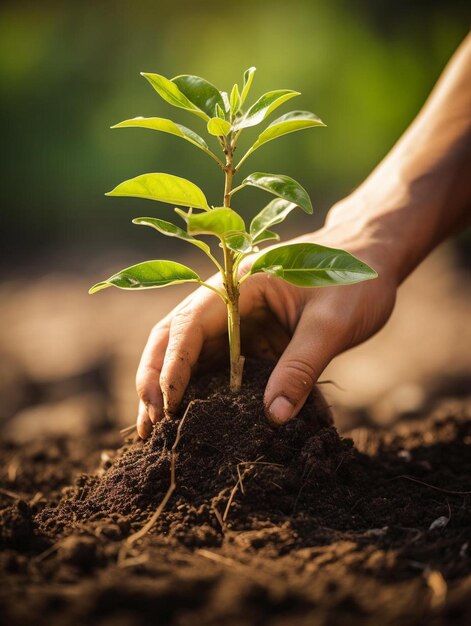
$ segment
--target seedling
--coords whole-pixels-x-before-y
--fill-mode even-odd
[[[152,260],[133,265],[94,285],[89,294],[112,286],[128,290],[150,289],[188,282],[195,282],[212,290],[222,299],[227,308],[230,361],[230,389],[237,392],[241,386],[244,358],[241,354],[239,302],[240,286],[253,275],[263,272],[301,287],[318,287],[350,284],[375,278],[377,272],[344,250],[330,248],[313,243],[298,243],[275,247],[257,257],[249,272],[240,277],[239,267],[242,260],[259,249],[260,244],[280,239],[272,228],[281,222],[297,207],[311,215],[313,208],[308,193],[298,182],[286,175],[255,172],[245,177],[238,186],[233,187],[233,180],[243,163],[259,148],[270,141],[292,132],[325,125],[318,117],[307,111],[292,111],[278,118],[265,128],[236,164],[234,156],[241,135],[244,130],[261,124],[277,108],[301,93],[285,89],[267,92],[247,108],[245,104],[256,72],[253,67],[245,71],[241,88],[235,83],[229,95],[198,76],[180,75],[170,80],[158,74],[142,73],[161,97],[170,104],[197,116],[206,122],[207,132],[216,138],[222,151],[221,158],[210,148],[204,139],[192,130],[171,120],[158,117],[128,119],[111,128],[138,127],[169,133],[187,141],[213,159],[223,172],[225,180],[222,205],[210,206],[202,190],[190,180],[166,173],[147,173],[125,181],[105,195],[145,198],[178,206],[174,210],[182,218],[186,229],[159,218],[143,217],[134,219],[132,223],[148,226],[167,236],[179,238],[201,249],[215,265],[223,280],[220,288],[203,281],[197,273],[185,265],[169,260]],[[231,206],[233,196],[246,187],[256,187],[276,197],[253,218],[248,229],[243,219]],[[207,243],[199,239],[199,235],[211,235],[217,239],[222,252],[221,262]]]

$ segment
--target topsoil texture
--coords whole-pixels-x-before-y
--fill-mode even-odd
[[[471,624],[471,415],[466,407],[451,404],[420,421],[400,423],[387,434],[361,429],[352,433],[357,442],[340,438],[331,422],[329,410],[320,395],[311,398],[298,418],[277,430],[269,425],[263,412],[262,395],[269,371],[265,364],[247,364],[243,394],[234,395],[225,390],[227,373],[202,378],[188,392],[179,416],[162,420],[146,443],[129,441],[120,449],[98,453],[99,445],[113,446],[113,434],[102,433],[86,442],[58,440],[21,448],[4,444],[0,450],[6,467],[0,492],[0,563],[2,572],[0,624],[87,624],[112,625],[165,624],[183,626],[213,624],[235,625],[400,624]],[[154,514],[168,494],[173,469],[176,486],[160,516]],[[155,523],[140,538],[134,535],[154,515]]]

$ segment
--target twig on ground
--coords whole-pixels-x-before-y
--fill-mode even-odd
[[[55,553],[59,548],[59,542],[56,542],[51,546],[37,556],[33,557],[32,562],[36,563],[40,562]]]
[[[206,549],[201,549],[197,550],[197,554],[206,559],[232,570],[257,583],[263,582],[265,584],[272,582],[272,574],[259,568],[256,569],[252,566],[221,555]]]
[[[200,549],[196,551],[200,556],[217,563],[239,570],[246,572],[248,570],[247,566],[232,559],[218,554],[206,549]]]
[[[243,475],[241,474],[240,467],[241,464],[237,464],[236,468],[237,470],[238,477],[240,486],[240,488],[242,495],[245,495],[245,490],[243,484]]]
[[[1,494],[16,500],[20,500],[24,499],[24,496],[22,495],[6,489],[0,488],[0,494]]]
[[[132,425],[122,429],[119,431],[121,435],[121,436],[125,437],[130,434],[135,430],[136,430],[136,424],[132,424]]]
[[[39,491],[30,499],[29,504],[29,506],[32,507],[36,505],[43,497],[43,493]]]
[[[393,478],[398,479],[406,479],[424,486],[441,492],[450,494],[455,495],[471,495],[471,491],[455,491],[442,488],[429,484],[418,479],[407,475],[400,475]]]
[[[223,532],[224,533],[225,528],[225,524],[222,518],[221,514],[215,505],[213,504],[211,507],[214,513],[217,520],[221,527],[221,529]]]

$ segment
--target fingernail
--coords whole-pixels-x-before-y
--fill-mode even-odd
[[[292,416],[294,411],[294,407],[291,403],[285,396],[280,396],[274,399],[268,410],[269,415],[273,422],[279,424],[283,424],[289,420]]]

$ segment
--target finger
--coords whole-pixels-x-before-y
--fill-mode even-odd
[[[322,315],[321,311],[310,312],[306,310],[301,318],[291,341],[278,362],[269,379],[265,392],[264,401],[268,418],[275,424],[280,425],[295,417],[304,404],[322,372],[334,356],[340,352],[342,348],[344,331],[334,318],[329,314]]]
[[[152,423],[148,414],[145,404],[141,400],[139,403],[139,408],[137,420],[137,429],[139,436],[143,439],[147,439],[150,434],[152,430]]]
[[[194,298],[186,307],[178,309],[171,321],[167,347],[160,377],[160,387],[162,391],[165,412],[171,414],[175,413],[180,403],[191,376],[193,369],[199,358],[204,342],[215,338],[224,332],[226,321],[225,306],[216,294],[203,293]]]
[[[163,400],[160,385],[160,377],[169,335],[169,322],[164,321],[154,327],[150,335],[148,341],[143,352],[136,376],[136,388],[139,397],[147,411],[150,421],[154,424],[163,417]]]

